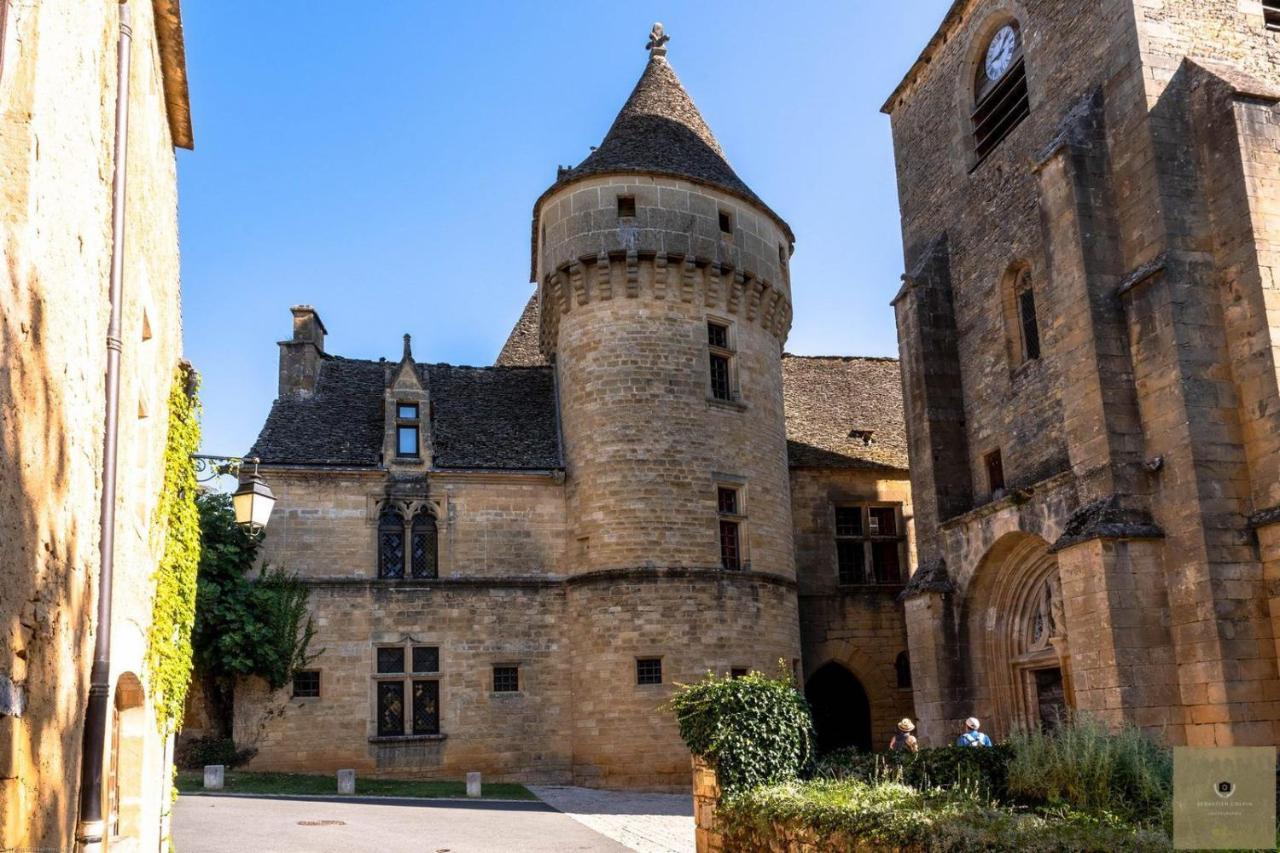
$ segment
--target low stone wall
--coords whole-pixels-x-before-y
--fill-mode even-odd
[[[725,849],[723,836],[718,832],[716,825],[716,808],[721,793],[715,770],[697,755],[692,758],[693,776],[692,788],[695,821],[696,853],[719,853]]]

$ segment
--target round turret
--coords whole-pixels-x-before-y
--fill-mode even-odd
[[[792,318],[788,266],[793,240],[789,227],[739,179],[665,58],[665,37],[656,27],[647,68],[602,144],[578,167],[564,171],[534,207],[534,267],[541,307],[540,346],[555,363],[562,425],[568,503],[575,697],[574,776],[587,783],[687,788],[688,758],[669,715],[654,711],[667,690],[642,683],[658,660],[662,685],[746,667],[775,672],[779,658],[791,663],[800,657],[780,353]],[[633,692],[600,691],[621,679],[636,686]],[[636,743],[636,756],[618,752],[624,742]]]

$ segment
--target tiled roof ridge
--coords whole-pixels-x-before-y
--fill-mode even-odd
[[[840,361],[899,362],[899,358],[892,356],[852,355],[809,355],[784,352],[782,358]]]

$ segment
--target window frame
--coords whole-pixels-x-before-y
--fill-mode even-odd
[[[369,739],[375,741],[425,739],[443,738],[443,720],[441,696],[442,668],[440,643],[406,640],[397,642],[379,642],[373,644],[371,683],[372,705],[372,733]],[[421,683],[433,683],[435,731],[418,731],[415,709],[415,687]],[[384,684],[399,684],[401,730],[395,734],[383,730],[382,688]],[[384,649],[400,649],[402,655],[399,672],[381,672],[379,664],[379,651]],[[414,649],[435,649],[436,670],[432,671],[418,671],[415,666]]]
[[[665,683],[665,674],[662,655],[635,657],[635,683],[637,687],[645,687],[660,686]],[[647,673],[644,668],[646,664],[656,664],[657,680],[651,680],[653,676],[652,667]]]
[[[491,665],[490,682],[491,694],[506,695],[518,694],[523,692],[523,680],[521,676],[521,665],[517,663],[495,663]],[[499,688],[499,670],[510,670],[514,678],[513,687],[507,688]]]
[[[747,513],[745,484],[719,480],[715,482],[715,500],[717,524],[717,537],[719,557],[718,568],[723,571],[748,571],[750,567],[746,544],[746,526],[748,518]],[[734,548],[736,552],[736,564],[732,566],[726,564],[725,532],[727,526],[732,526],[734,533]],[[734,497],[733,512],[724,511],[722,503],[722,492],[731,492]]]
[[[842,587],[900,587],[905,584],[908,570],[907,532],[905,521],[904,506],[901,502],[881,501],[849,501],[832,504],[832,534],[835,545],[835,573],[837,584]],[[876,545],[882,545],[894,544],[897,564],[897,579],[883,579],[876,557]],[[841,544],[856,546],[861,556],[860,579],[848,579],[841,563]],[[872,530],[871,512],[878,509],[892,510],[894,522],[894,532],[890,534]],[[841,534],[838,520],[841,510],[854,510],[858,512],[859,525],[858,532]]]
[[[708,373],[707,378],[707,394],[710,401],[717,403],[740,403],[740,391],[738,383],[736,354],[737,350],[736,329],[732,321],[720,317],[708,315],[705,321]],[[724,363],[724,397],[717,393],[716,366],[717,359]],[[723,345],[713,339],[713,327],[724,331]]]
[[[1264,30],[1270,32],[1280,32],[1280,0],[1262,0],[1261,4],[1263,16]]]
[[[378,580],[404,580],[406,576],[406,557],[407,553],[404,517],[395,507],[388,505],[382,508],[378,515],[375,538],[376,547],[375,558]],[[392,561],[388,557],[388,543],[385,537],[394,533],[398,535],[399,545],[398,571],[389,573],[388,568]]]
[[[1007,493],[1007,478],[1004,471],[1001,447],[997,447],[983,454],[982,459],[988,492],[993,500],[997,499],[997,493]]]
[[[322,697],[322,681],[321,670],[317,669],[295,670],[291,683],[291,699],[318,699]],[[314,692],[308,692],[300,693],[298,681],[300,676],[315,676]]]
[[[439,579],[439,522],[432,508],[424,506],[418,509],[408,523],[408,533],[405,539],[407,546],[405,552],[406,570],[403,575],[404,579],[419,580]],[[416,556],[419,535],[429,539],[429,566],[420,572],[416,564]],[[428,520],[420,531],[418,522],[424,518]]]
[[[397,459],[415,460],[422,459],[421,406],[418,402],[411,401],[403,401],[397,400],[395,404],[395,454]],[[412,430],[413,437],[414,451],[410,453],[402,451],[402,433]],[[414,414],[411,418],[402,414],[402,409],[413,407]]]

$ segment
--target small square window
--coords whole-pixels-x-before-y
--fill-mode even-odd
[[[617,196],[617,214],[619,218],[634,218],[636,215],[636,202],[634,196]]]
[[[296,698],[314,698],[320,696],[320,672],[316,670],[301,670],[294,673],[292,695]]]
[[[439,672],[439,648],[434,646],[413,646],[412,652],[413,673],[432,673]]]
[[[662,684],[662,663],[661,658],[644,658],[636,660],[636,669],[637,685]]]
[[[730,677],[735,679],[747,677],[748,673],[748,668],[742,667],[733,667],[730,671]]]
[[[519,666],[493,666],[493,692],[519,692]]]
[[[376,651],[376,671],[380,674],[399,674],[405,672],[405,651],[403,647],[397,646],[390,647],[379,647]]]
[[[721,210],[718,214],[719,229],[723,234],[732,235],[733,231],[731,214],[727,211]]]
[[[788,258],[785,246],[779,243],[778,248],[778,258],[781,265],[785,267],[788,261]]]
[[[406,426],[402,425],[397,427],[397,455],[403,457],[414,457],[418,456],[418,426]]]
[[[403,419],[411,419],[416,420],[419,416],[419,408],[417,404],[405,403],[400,403],[398,406],[398,418]]]

